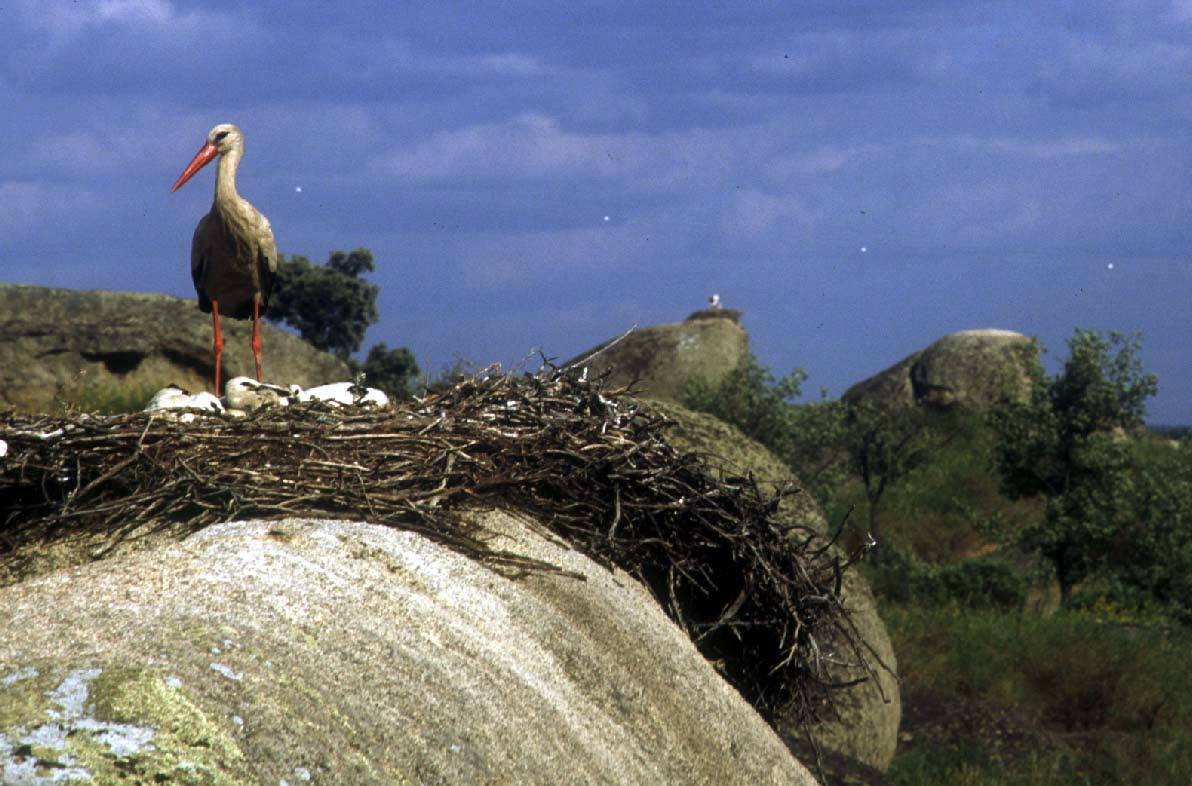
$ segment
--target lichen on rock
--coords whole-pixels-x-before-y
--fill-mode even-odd
[[[227,733],[187,698],[179,683],[148,670],[121,666],[62,670],[26,666],[0,672],[0,779],[4,784],[111,783],[135,785],[161,783],[230,786],[248,783],[242,752]]]

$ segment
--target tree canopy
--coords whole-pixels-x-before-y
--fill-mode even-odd
[[[375,263],[371,250],[360,248],[350,252],[334,251],[325,265],[314,265],[306,256],[294,255],[287,259],[280,254],[275,288],[266,316],[272,320],[286,323],[298,330],[302,338],[314,346],[346,360],[359,349],[368,328],[379,319],[376,304],[379,287],[360,278],[361,274],[375,271]]]
[[[376,303],[379,287],[362,279],[361,274],[375,272],[376,266],[372,251],[360,247],[351,252],[333,251],[324,265],[316,265],[303,256],[280,257],[275,287],[266,316],[272,320],[285,323],[297,329],[302,338],[317,348],[331,353],[347,362],[354,372],[364,372],[366,384],[379,388],[394,398],[408,398],[413,394],[412,383],[420,372],[413,353],[406,347],[390,348],[383,342],[370,348],[362,365],[350,356],[359,350],[367,329],[379,319]]]
[[[1046,557],[1054,565],[1064,603],[1069,601],[1072,587],[1097,567],[1129,520],[1128,500],[1130,455],[1125,435],[1141,425],[1147,399],[1157,391],[1157,377],[1143,371],[1139,353],[1142,337],[1112,332],[1106,337],[1095,331],[1078,329],[1068,341],[1070,354],[1061,372],[1049,377],[1037,361],[1032,369],[1031,395],[1027,401],[1005,402],[993,410],[990,421],[997,436],[995,459],[1002,478],[1002,490],[1012,499],[1042,495],[1046,502],[1045,519],[1024,530],[1022,543]]]
[[[845,404],[843,442],[847,450],[850,469],[861,480],[868,506],[868,526],[870,537],[881,543],[878,522],[878,511],[883,496],[890,486],[906,479],[913,471],[927,462],[938,441],[931,432],[925,414],[917,408],[888,413],[872,402],[858,401]],[[874,554],[881,555],[884,550],[880,549]]]
[[[409,398],[414,394],[410,383],[421,373],[414,356],[408,348],[402,347],[390,349],[383,341],[369,348],[365,361],[359,369],[365,373],[365,385],[379,388],[392,398],[402,399]]]

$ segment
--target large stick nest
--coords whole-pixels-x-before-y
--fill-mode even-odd
[[[8,443],[8,456],[0,460],[0,560],[12,559],[19,546],[89,533],[115,542],[129,533],[171,527],[194,531],[212,523],[248,517],[347,516],[414,531],[511,576],[557,568],[491,547],[467,510],[501,507],[523,512],[602,565],[620,568],[640,579],[704,654],[767,719],[780,708],[810,720],[831,686],[828,667],[843,661],[868,667],[867,652],[840,601],[842,563],[815,532],[794,530],[775,519],[780,497],[767,496],[750,477],[717,477],[694,455],[680,455],[662,436],[666,422],[619,392],[560,373],[521,377],[490,373],[393,409],[336,408],[318,403],[261,410],[241,419],[204,415],[187,424],[159,413],[67,419],[0,414],[0,438]]]

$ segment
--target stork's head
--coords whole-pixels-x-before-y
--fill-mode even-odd
[[[207,145],[215,147],[218,153],[222,155],[228,152],[234,147],[242,147],[243,143],[242,132],[235,124],[224,123],[216,126],[209,131],[206,140]]]
[[[176,191],[209,162],[218,155],[223,155],[235,149],[242,150],[243,146],[243,134],[235,124],[224,123],[213,127],[208,133],[204,144],[176,181],[171,190]]]

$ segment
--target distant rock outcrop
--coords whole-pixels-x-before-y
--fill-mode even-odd
[[[172,383],[197,392],[210,386],[213,375],[211,318],[198,310],[193,300],[155,294],[53,289],[40,287],[0,284],[0,404],[36,411],[48,408],[64,391],[106,384],[152,391]],[[265,380],[304,387],[348,379],[349,371],[342,361],[279,329],[262,324]],[[223,360],[225,378],[253,372],[253,361],[249,342],[251,323],[224,319],[225,348]]]
[[[235,522],[212,526],[176,544],[166,543],[20,582],[0,590],[0,782],[35,783],[40,773],[107,786],[118,783],[527,784],[815,784],[749,704],[724,682],[637,582],[539,534],[533,523],[496,511],[479,519],[498,545],[571,572],[511,579],[419,535],[378,525],[306,519]]]
[[[943,411],[958,406],[973,409],[985,409],[1003,398],[1025,396],[1029,386],[1028,367],[1037,357],[1037,350],[1029,337],[1013,331],[994,329],[979,329],[952,333],[885,370],[851,387],[841,398],[846,401],[869,401],[890,412],[916,406]]]
[[[748,334],[739,324],[740,312],[730,309],[708,309],[693,313],[685,322],[658,325],[635,330],[622,338],[607,341],[569,361],[567,365],[586,366],[593,377],[608,372],[611,385],[622,385],[638,381],[637,391],[641,396],[682,404],[689,381],[700,379],[715,385],[738,365],[748,352]]]

